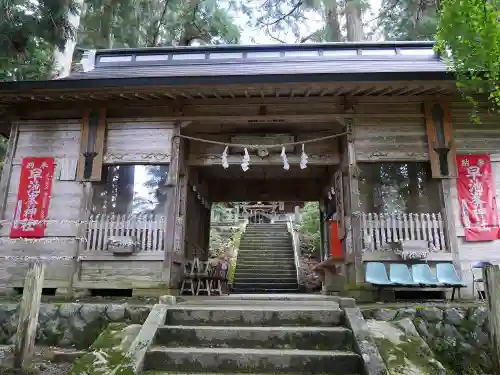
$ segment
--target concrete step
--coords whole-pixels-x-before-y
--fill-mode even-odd
[[[270,235],[264,235],[262,234],[256,235],[245,234],[241,236],[241,241],[266,241],[287,242],[291,242],[292,238],[289,236],[280,235],[276,234]]]
[[[268,238],[266,237],[275,238],[291,238],[291,234],[287,231],[274,231],[270,232],[264,231],[246,231],[242,233],[242,238],[251,237],[255,237],[259,238],[261,237]]]
[[[263,290],[278,289],[283,289],[298,290],[298,284],[296,280],[288,282],[281,282],[281,280],[276,280],[273,282],[247,282],[243,281],[233,282],[233,287],[241,290],[250,289],[259,289]]]
[[[268,261],[270,262],[274,262],[278,264],[282,262],[286,262],[288,261],[292,262],[294,261],[294,257],[293,256],[285,255],[260,255],[262,256],[256,255],[238,254],[237,262],[257,262],[262,259],[264,258]]]
[[[293,252],[293,248],[292,244],[258,244],[240,243],[239,250],[240,251],[266,251],[270,252],[277,251],[284,251]]]
[[[258,243],[263,243],[261,242],[270,243],[292,243],[292,241],[291,237],[280,237],[278,238],[273,236],[269,236],[249,237],[243,236],[240,241],[240,242],[249,243],[253,242]]]
[[[236,272],[234,281],[234,285],[239,284],[265,284],[269,283],[273,284],[278,282],[285,284],[292,283],[297,283],[296,275],[291,277],[287,276],[288,277],[268,276],[256,275],[249,277],[243,277]]]
[[[237,267],[244,268],[248,267],[252,268],[273,269],[277,268],[284,269],[295,269],[295,263],[293,258],[289,259],[285,262],[279,264],[279,267],[276,267],[276,262],[272,261],[262,260],[266,258],[261,258],[260,260],[250,261],[246,260],[245,262],[238,258],[237,261]]]
[[[286,294],[297,293],[300,291],[297,289],[240,289],[236,288],[231,290],[235,293],[239,293],[247,295],[272,295],[277,296],[275,295]]]
[[[151,370],[143,372],[143,375],[226,375],[229,373],[209,373],[205,372],[201,373],[196,373],[192,372],[186,373],[181,373],[177,371],[166,371]],[[230,374],[235,375],[268,375],[270,374],[244,373],[235,373],[233,372]],[[280,372],[281,375],[298,375],[296,374],[288,373]],[[327,374],[314,374],[317,375],[330,375],[335,374],[331,372]],[[346,374],[349,375],[361,375],[359,374]]]
[[[265,306],[244,306],[243,303],[239,305],[215,307],[213,306],[205,306],[187,307],[177,306],[168,310],[167,315],[166,324],[173,325],[196,326],[259,326],[263,327],[276,326],[311,326],[326,327],[339,326],[344,323],[344,312],[332,303],[333,306],[326,306],[322,307],[315,305],[306,308],[302,303],[290,304],[286,305],[280,304],[274,307],[272,303]]]
[[[271,250],[251,249],[240,249],[238,252],[238,256],[243,255],[264,255],[262,256],[270,255],[268,256],[277,255],[291,255],[293,258],[294,254],[290,249]]]
[[[256,277],[260,277],[265,278],[269,277],[280,278],[295,278],[297,273],[296,274],[296,270],[283,270],[279,269],[275,270],[254,270],[248,271],[250,270],[244,270],[236,269],[235,273],[235,277],[242,278],[251,277],[249,278]]]
[[[157,347],[152,347],[147,352],[144,365],[144,370],[159,370],[193,372],[217,372],[230,373],[241,372],[245,373],[254,372],[275,373],[285,371],[299,373],[316,374],[330,372],[333,368],[338,375],[357,373],[361,372],[361,359],[357,354],[347,351],[284,350],[236,348],[202,348],[180,347],[175,348]]]
[[[282,349],[325,350],[353,350],[353,338],[350,330],[343,327],[223,327],[211,326],[197,327],[175,326],[163,326],[158,328],[155,344],[170,347],[188,346],[193,347],[231,348]]]
[[[261,271],[266,272],[272,272],[284,270],[292,271],[296,272],[295,264],[291,261],[287,261],[289,262],[279,264],[278,266],[274,263],[268,266],[264,266],[248,262],[237,262],[236,267],[237,273],[238,271],[245,272],[257,272],[257,273]]]

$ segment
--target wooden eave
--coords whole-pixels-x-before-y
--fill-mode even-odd
[[[328,98],[345,96],[354,97],[390,97],[413,96],[444,96],[456,94],[456,86],[454,81],[414,81],[314,83],[251,84],[245,85],[240,84],[211,86],[158,86],[97,88],[87,89],[72,88],[60,89],[37,89],[14,91],[0,91],[0,104],[3,108],[23,104],[44,104],[55,103],[72,105],[76,103],[88,105],[106,105],[112,102],[135,102],[144,103],[162,101],[208,100],[256,99],[293,98]]]

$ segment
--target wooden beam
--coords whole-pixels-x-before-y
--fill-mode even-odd
[[[209,183],[209,197],[212,202],[259,201],[318,201],[321,197],[321,187],[325,185],[325,181],[317,179],[313,180],[301,180],[293,179],[271,180],[250,179],[245,181],[239,180],[235,181],[211,180]]]
[[[186,163],[191,166],[221,166],[221,155],[191,155]],[[329,155],[325,155],[321,156],[317,155],[308,155],[308,165],[334,165],[340,163],[340,158],[339,154],[333,154]],[[283,165],[283,159],[278,155],[271,155],[264,158],[260,158],[255,156],[251,158],[251,165],[263,165],[267,166],[276,165]],[[229,165],[240,165],[242,161],[242,156],[230,155],[227,158]],[[288,161],[291,166],[300,164],[301,158],[299,155],[287,155]]]

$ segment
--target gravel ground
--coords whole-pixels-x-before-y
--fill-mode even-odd
[[[53,353],[57,348],[49,347],[36,347],[33,362],[28,370],[18,370],[12,369],[12,352],[3,348],[3,350],[0,367],[0,375],[67,375],[71,368],[72,363],[51,362],[50,358],[52,357]]]

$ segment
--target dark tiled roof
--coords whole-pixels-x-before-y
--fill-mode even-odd
[[[330,74],[396,73],[400,75],[406,73],[446,73],[446,64],[433,50],[434,42],[388,42],[386,43],[345,43],[256,46],[227,46],[127,49],[88,51],[82,61],[83,71],[73,73],[68,79],[150,78],[211,77],[285,75]]]

